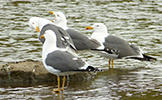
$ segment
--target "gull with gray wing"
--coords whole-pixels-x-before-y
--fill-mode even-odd
[[[58,41],[56,33],[52,30],[48,29],[50,30],[46,30],[42,36],[40,37],[41,39],[44,38],[46,39],[43,45],[42,57],[43,63],[46,69],[51,73],[57,75],[58,79],[58,89],[52,90],[55,92],[59,92],[64,90],[65,78],[66,75],[68,75],[80,72],[88,72],[93,71],[93,72],[97,71],[101,71],[97,69],[99,68],[95,68],[91,66],[90,66],[84,61],[82,59],[78,58],[71,53],[67,51],[67,48],[59,48],[57,45],[57,41]],[[63,76],[63,80],[62,89],[60,87],[60,76]],[[63,40],[62,42],[64,42]]]
[[[52,14],[56,16],[55,17],[53,21],[51,22],[53,22],[58,26],[62,27],[70,36],[72,39],[75,46],[77,50],[86,50],[95,49],[101,46],[101,45],[97,40],[89,38],[81,33],[73,29],[67,27],[67,20],[65,16],[62,12],[54,12],[50,11],[48,12]]]
[[[144,54],[142,52],[140,48],[134,45],[129,44],[129,43],[122,39],[118,37],[108,34],[107,29],[107,27],[102,23],[95,23],[95,24],[91,26],[87,26],[86,29],[87,30],[92,30],[94,31],[91,36],[91,38],[98,40],[101,44],[103,44],[105,48],[109,48],[111,49],[118,50],[118,54],[119,54],[118,56],[114,57],[107,55],[101,53],[101,56],[108,58],[109,58],[109,69],[110,67],[110,63],[112,60],[112,69],[113,67],[113,61],[114,59],[125,58],[129,58],[136,59],[144,61],[149,61],[156,60],[156,58],[151,57]],[[102,49],[101,51],[103,51]]]
[[[63,48],[68,47],[68,51],[69,51],[74,54],[76,55],[76,51],[77,51],[70,36],[69,35],[65,30],[60,27],[56,26],[55,24],[48,20],[44,18],[37,17],[34,17],[30,18],[29,22],[29,26],[35,29],[39,32],[40,32],[39,37],[39,39],[43,44],[45,41],[44,37],[42,40],[40,37],[40,36],[44,34],[45,31],[50,29],[51,30],[57,35],[57,45],[59,48]],[[65,42],[62,42],[63,41]]]

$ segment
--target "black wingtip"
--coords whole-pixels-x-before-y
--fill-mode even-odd
[[[131,59],[135,59],[143,61],[148,61],[153,62],[157,61],[157,58],[156,58],[143,54],[143,58],[135,57],[130,57]]]
[[[120,51],[119,50],[111,49],[110,49],[106,47],[103,49],[92,49],[90,50],[99,51],[104,51],[110,54],[114,54],[118,55]]]
[[[95,71],[100,72],[98,71],[102,72],[104,70],[96,68],[95,68],[91,66],[88,66],[86,70],[87,71],[91,72],[92,71],[97,72]]]
[[[143,58],[144,57],[146,61],[151,61],[152,62],[157,61],[157,58],[156,58],[143,54]]]

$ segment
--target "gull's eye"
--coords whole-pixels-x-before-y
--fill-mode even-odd
[[[59,15],[56,16],[59,17]]]
[[[96,26],[99,27],[99,25]]]
[[[34,22],[31,23],[34,24]]]

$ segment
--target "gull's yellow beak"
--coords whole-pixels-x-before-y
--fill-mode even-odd
[[[50,13],[54,15],[55,15],[53,11],[48,11],[48,13]]]
[[[92,30],[94,28],[90,26],[88,26],[84,29],[88,30]]]
[[[39,32],[41,31],[39,29],[36,25],[36,31]]]
[[[44,35],[41,35],[40,39],[43,39],[44,37]]]
[[[55,19],[53,20],[52,21],[53,23],[56,18],[56,16],[53,11],[48,11],[48,13],[50,13],[54,15],[55,15]]]

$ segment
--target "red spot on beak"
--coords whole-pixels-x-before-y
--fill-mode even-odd
[[[84,29],[88,30],[92,30],[93,28],[90,26],[88,26]]]

